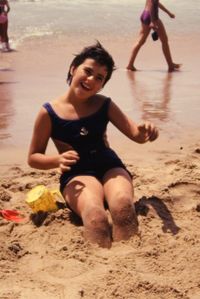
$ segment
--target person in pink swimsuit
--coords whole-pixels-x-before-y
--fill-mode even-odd
[[[7,0],[0,0],[0,40],[2,44],[2,50],[4,51],[8,51],[10,50],[8,34],[8,19],[7,15],[10,10],[10,8],[9,4]]]
[[[158,15],[158,12],[159,8],[166,13],[172,18],[175,18],[175,15],[165,8],[164,5],[159,2],[159,0],[146,0],[145,8],[140,17],[141,23],[141,28],[139,34],[139,36],[136,42],[133,47],[131,55],[127,66],[127,70],[135,71],[137,70],[134,65],[135,60],[138,53],[140,49],[146,41],[148,36],[151,30],[152,29],[157,32],[159,38],[162,44],[162,50],[168,66],[168,71],[171,72],[175,71],[179,69],[181,65],[173,62],[173,61],[170,50],[168,41],[168,37],[163,23],[160,19]]]

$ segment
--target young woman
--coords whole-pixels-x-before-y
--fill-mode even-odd
[[[110,78],[114,69],[114,62],[111,55],[98,43],[85,48],[75,57],[70,66],[67,79],[69,86],[65,94],[43,105],[36,119],[28,158],[28,162],[31,167],[42,169],[60,168],[61,172],[60,183],[60,189],[70,209],[82,218],[85,238],[91,242],[96,243],[103,247],[110,248],[112,240],[116,241],[129,239],[137,230],[138,224],[133,201],[133,188],[131,175],[115,152],[105,143],[105,134],[107,125],[110,120],[122,133],[135,142],[142,143],[155,140],[158,136],[158,131],[150,122],[138,125],[128,118],[111,99],[98,93]],[[45,154],[49,138],[52,138],[59,154],[49,156]],[[106,201],[112,220],[112,231],[111,231],[107,213],[104,205]]]
[[[175,15],[172,13],[159,2],[159,0],[146,0],[146,2],[144,10],[142,13],[140,18],[141,22],[141,28],[139,34],[139,36],[136,42],[133,47],[132,51],[127,67],[128,70],[135,71],[137,70],[134,65],[136,57],[141,47],[143,46],[147,39],[151,30],[152,29],[156,31],[162,45],[162,50],[168,66],[168,71],[171,72],[175,71],[179,69],[181,65],[173,62],[168,41],[168,37],[163,23],[160,19],[158,15],[158,12],[159,8],[169,15],[171,18],[175,18]]]

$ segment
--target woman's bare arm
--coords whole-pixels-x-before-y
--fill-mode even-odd
[[[120,131],[130,139],[138,143],[144,143],[148,141],[152,141],[156,139],[158,136],[158,131],[156,127],[152,124],[148,122],[143,123],[138,125],[134,122],[122,112],[120,108],[113,102],[110,103],[109,112],[109,118],[113,125],[117,127]]]
[[[159,2],[158,5],[161,10],[168,14],[171,18],[175,18],[175,15],[168,10],[164,5]]]

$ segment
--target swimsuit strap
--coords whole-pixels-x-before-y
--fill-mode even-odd
[[[110,98],[106,98],[104,102],[100,108],[100,109],[90,115],[88,115],[88,116],[73,120],[75,121],[79,121],[81,119],[89,118],[93,116],[93,115],[95,116],[96,114],[108,111],[108,107],[111,101],[111,99]],[[56,119],[58,119],[65,120],[58,116],[49,102],[47,102],[43,104],[43,106],[47,111],[51,117],[51,118]],[[66,121],[74,121],[72,120],[68,120],[66,119]]]

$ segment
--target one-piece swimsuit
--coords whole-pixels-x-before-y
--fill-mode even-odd
[[[111,148],[106,146],[103,138],[109,121],[108,114],[109,105],[111,100],[106,98],[100,109],[96,112],[88,116],[77,119],[67,120],[58,116],[53,109],[50,103],[45,103],[43,106],[47,111],[50,117],[52,126],[51,135],[51,139],[61,141],[71,146],[74,150],[78,152],[80,158],[77,163],[72,166],[71,170],[63,173],[60,178],[60,190],[62,192],[68,182],[76,176],[83,175],[95,176],[101,182],[106,172],[113,168],[120,167],[124,169],[131,175],[119,157]]]

